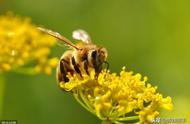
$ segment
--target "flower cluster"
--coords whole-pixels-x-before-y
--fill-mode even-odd
[[[55,45],[56,41],[55,39],[42,33],[38,30],[34,24],[32,24],[30,19],[28,18],[23,18],[14,14],[10,12],[9,12],[4,15],[0,15],[0,72],[11,71],[19,71],[24,70],[24,72],[30,71],[30,72],[34,73],[43,72],[47,74],[50,74],[52,69],[53,68],[57,65],[58,59],[56,58],[49,58],[50,52],[50,48]]]
[[[164,97],[156,91],[157,87],[150,86],[152,85],[147,82],[147,77],[142,78],[141,74],[133,74],[133,72],[129,72],[125,70],[125,67],[124,67],[118,76],[116,73],[108,73],[104,70],[99,74],[98,79],[95,79],[95,73],[92,69],[90,72],[90,76],[83,74],[83,79],[79,78],[79,76],[75,74],[73,75],[68,75],[70,80],[66,83],[62,82],[60,83],[60,87],[67,91],[72,92],[77,101],[86,109],[97,116],[100,119],[108,123],[120,123],[128,121],[133,121],[135,120],[145,124],[151,122],[155,117],[159,115],[158,109],[163,108],[167,110],[172,110],[173,106],[172,101],[170,97]]]

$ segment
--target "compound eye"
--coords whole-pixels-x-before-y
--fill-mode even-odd
[[[94,49],[91,53],[91,57],[94,59],[96,59],[97,53],[96,49],[95,51]]]

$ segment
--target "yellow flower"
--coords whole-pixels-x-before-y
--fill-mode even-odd
[[[11,71],[21,71],[24,67],[24,73],[27,72],[25,68],[32,67],[28,65],[33,65],[36,67],[32,69],[29,70],[34,73],[43,72],[50,74],[52,69],[53,68],[58,64],[54,64],[57,63],[58,59],[54,58],[49,58],[51,47],[55,45],[56,41],[53,37],[44,34],[39,31],[38,30],[34,24],[32,24],[30,19],[28,18],[23,18],[14,14],[10,12],[0,16],[0,72]]]
[[[89,111],[94,114],[100,119],[109,123],[117,123],[134,120],[138,121],[141,123],[150,123],[155,117],[159,115],[158,109],[163,108],[168,110],[172,110],[173,105],[170,97],[164,98],[161,94],[156,91],[157,87],[154,87],[147,83],[147,77],[142,78],[141,74],[134,74],[130,71],[126,71],[124,67],[118,76],[116,73],[106,73],[106,70],[102,70],[97,80],[94,78],[95,73],[92,68],[89,76],[84,73],[82,79],[76,74],[72,75],[68,75],[69,81],[68,83],[60,82],[60,87],[67,91],[71,92],[79,103],[85,108]]]

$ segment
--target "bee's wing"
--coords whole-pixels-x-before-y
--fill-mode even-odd
[[[91,40],[91,39],[88,33],[85,31],[81,29],[76,29],[78,30],[74,30],[72,34],[73,39],[82,41],[88,44],[93,42]]]
[[[39,30],[52,36],[62,41],[67,45],[78,50],[81,49],[79,48],[68,39],[57,32],[55,32],[51,30],[45,28],[39,27],[38,28]]]

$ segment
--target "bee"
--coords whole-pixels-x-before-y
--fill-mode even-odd
[[[58,33],[51,30],[40,27],[38,27],[39,30],[52,36],[62,41],[63,41],[63,43],[71,48],[71,49],[68,50],[64,52],[60,59],[59,63],[57,67],[57,72],[56,72],[58,83],[62,82],[66,83],[69,82],[69,78],[67,76],[69,72],[72,76],[74,73],[79,75],[82,79],[82,74],[85,73],[88,75],[89,75],[89,68],[93,68],[95,71],[95,79],[97,79],[100,72],[101,72],[104,63],[107,64],[107,71],[109,67],[109,63],[106,61],[107,59],[108,54],[106,48],[93,44],[91,39],[89,35],[86,31],[80,29],[73,31],[72,38],[79,41],[81,41],[77,44],[72,43],[69,39],[68,39],[64,36]]]

